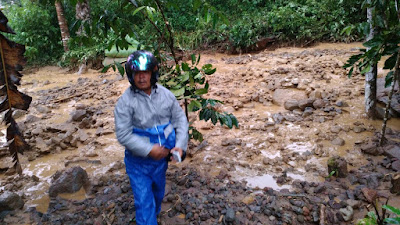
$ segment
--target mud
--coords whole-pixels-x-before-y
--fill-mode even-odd
[[[346,59],[357,51],[361,44],[350,44],[321,44],[311,48],[284,48],[252,54],[240,55],[206,54],[202,55],[200,64],[212,63],[218,71],[209,77],[210,91],[207,97],[225,101],[218,109],[232,113],[237,117],[240,127],[231,129],[196,120],[194,112],[188,117],[204,135],[204,143],[191,142],[187,159],[182,164],[171,164],[167,174],[167,190],[160,221],[165,224],[319,224],[353,224],[367,213],[368,202],[362,191],[365,187],[390,197],[390,204],[400,208],[400,198],[389,192],[391,176],[397,172],[391,165],[396,161],[382,154],[367,155],[360,146],[379,136],[382,120],[367,120],[363,107],[364,81],[362,76],[356,73],[350,80],[342,67]],[[1,159],[1,191],[12,191],[22,195],[25,202],[24,208],[0,216],[2,222],[9,224],[39,223],[44,224],[128,224],[134,217],[133,197],[123,165],[123,149],[115,139],[112,110],[117,99],[129,85],[127,80],[111,70],[104,74],[91,70],[83,75],[71,74],[57,67],[44,67],[23,77],[21,90],[34,98],[29,111],[17,120],[28,142],[33,147],[21,157],[24,172],[22,177],[14,176],[7,157]],[[73,194],[63,194],[54,199],[49,199],[48,192],[51,177],[56,171],[74,166],[80,166],[88,172],[93,188],[86,193],[83,189]],[[327,163],[328,158],[336,155],[343,157],[348,163],[349,175],[345,178],[328,177]],[[388,145],[400,145],[400,119],[393,118],[388,121]],[[299,103],[300,107],[286,110],[288,101]],[[300,105],[301,100],[312,100],[311,104],[304,102],[304,108]],[[378,76],[383,77],[385,72],[381,68]]]

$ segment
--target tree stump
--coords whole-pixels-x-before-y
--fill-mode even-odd
[[[390,193],[396,194],[400,194],[400,173],[395,173],[397,174],[394,174],[391,180],[391,182],[392,186],[390,190],[392,192]]]
[[[337,177],[344,178],[348,175],[347,165],[347,161],[342,157],[338,156],[334,156],[330,158],[327,163],[328,168],[328,172],[330,175],[332,171],[336,171],[335,172],[333,175]]]

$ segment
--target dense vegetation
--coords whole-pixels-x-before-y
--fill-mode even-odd
[[[175,37],[175,47],[183,49],[193,49],[206,46],[217,46],[229,51],[252,50],[257,42],[266,38],[270,38],[275,42],[295,44],[306,44],[318,41],[352,41],[362,39],[364,35],[366,16],[365,10],[361,10],[361,2],[354,0],[343,1],[331,0],[293,0],[289,1],[279,0],[232,0],[222,1],[212,0],[202,1],[196,0],[180,1],[174,0],[167,3],[165,9],[165,15],[174,29]],[[154,34],[156,31],[150,22],[140,13],[133,15],[134,7],[126,0],[90,0],[90,21],[84,22],[85,32],[92,38],[86,38],[75,34],[81,23],[75,17],[75,1],[67,0],[62,1],[71,36],[69,43],[71,52],[63,53],[60,31],[53,1],[42,1],[20,0],[13,4],[3,1],[3,11],[9,19],[9,24],[17,33],[12,39],[27,46],[26,56],[33,62],[47,63],[52,62],[60,62],[63,58],[67,64],[92,57],[104,53],[105,49],[111,49],[115,44],[126,49],[130,45],[123,37],[131,37],[143,45],[161,45]],[[154,20],[162,23],[163,19],[159,14],[154,14]],[[346,35],[341,31],[348,26],[354,28]]]

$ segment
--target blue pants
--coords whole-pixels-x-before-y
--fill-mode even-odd
[[[161,210],[161,205],[165,192],[166,177],[165,176],[168,165],[167,158],[162,159],[157,161],[149,157],[146,158],[134,156],[127,150],[125,150],[125,159],[126,171],[129,177],[134,196],[134,200],[136,212],[136,221],[137,225],[157,225],[157,216]]]

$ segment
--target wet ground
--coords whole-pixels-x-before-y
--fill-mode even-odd
[[[208,77],[211,92],[206,96],[224,101],[219,110],[233,113],[239,121],[239,128],[231,129],[196,120],[196,114],[190,114],[189,118],[204,135],[204,143],[191,142],[188,157],[182,164],[170,164],[166,197],[163,207],[162,220],[166,224],[305,224],[318,223],[323,219],[328,224],[352,224],[367,213],[363,206],[352,207],[355,211],[349,221],[334,213],[350,204],[345,201],[351,199],[367,205],[359,195],[360,189],[366,187],[379,190],[391,196],[391,204],[400,208],[400,197],[388,193],[388,179],[380,178],[377,186],[362,182],[362,175],[379,171],[384,177],[395,171],[381,167],[384,156],[372,156],[364,154],[358,147],[368,138],[375,137],[381,128],[382,120],[367,120],[363,106],[363,77],[358,74],[349,79],[342,67],[346,59],[357,51],[361,44],[320,44],[310,48],[284,48],[252,54],[240,55],[202,54],[200,64],[212,63],[217,69],[217,73]],[[7,172],[0,175],[2,185],[0,191],[11,190],[24,195],[25,208],[4,218],[5,223],[67,223],[62,218],[81,209],[84,215],[68,218],[88,224],[126,224],[134,215],[133,200],[125,174],[123,163],[123,149],[115,139],[112,110],[117,99],[129,85],[127,80],[111,70],[104,74],[89,70],[86,74],[78,75],[57,67],[44,67],[24,75],[20,90],[34,98],[28,113],[17,119],[33,149],[21,157],[24,177],[20,178]],[[58,170],[78,165],[86,170],[93,184],[92,191],[81,190],[73,194],[62,194],[55,200],[50,201],[48,190],[52,175]],[[338,155],[347,160],[349,172],[360,182],[352,182],[345,179],[326,178],[328,174],[327,163],[328,157]],[[309,112],[303,109],[286,110],[283,105],[288,100],[310,99],[324,99],[321,106]],[[400,119],[391,118],[388,123],[390,141],[399,144]],[[85,119],[76,121],[71,118],[79,110],[86,110]],[[104,196],[119,186],[122,192],[114,198]],[[9,165],[8,157],[3,157],[1,168],[4,173]],[[309,197],[297,203],[292,202],[300,195],[315,196],[320,200]],[[347,194],[347,198],[342,196],[346,189],[354,190],[354,196]],[[379,76],[383,77],[386,72],[379,68]],[[60,206],[70,207],[69,210],[58,210]],[[101,199],[107,199],[104,204],[97,204]],[[234,219],[228,216],[233,209]],[[290,198],[283,201],[277,201],[281,198]],[[72,133],[65,141],[68,132]],[[274,201],[281,202],[277,207]],[[330,187],[337,191],[331,193]],[[277,212],[270,209],[278,207]],[[97,211],[105,210],[106,214]]]

